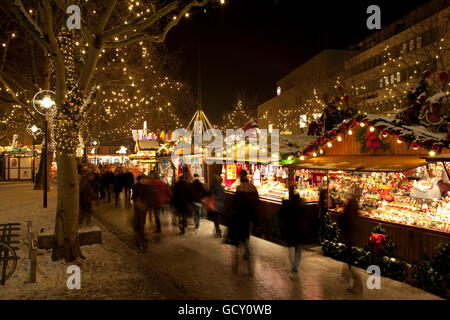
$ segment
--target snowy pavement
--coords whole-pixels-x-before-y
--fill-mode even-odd
[[[197,299],[260,299],[265,300],[318,299],[358,299],[362,300],[371,299],[440,299],[439,297],[404,283],[382,277],[380,290],[370,290],[365,286],[368,275],[363,269],[356,269],[364,285],[363,293],[352,293],[346,290],[348,283],[342,280],[344,275],[348,274],[345,264],[322,255],[320,246],[304,246],[299,272],[295,275],[291,272],[288,257],[288,249],[256,237],[251,237],[250,244],[254,258],[255,271],[253,278],[247,274],[246,261],[241,259],[238,274],[233,274],[231,268],[231,258],[235,248],[222,243],[222,240],[213,237],[213,223],[202,218],[198,233],[194,234],[192,222],[185,235],[179,235],[177,227],[171,225],[170,213],[166,212],[162,217],[162,234],[154,234],[155,225],[153,221],[146,226],[150,242],[146,251],[140,254],[148,260],[152,270],[169,278],[183,292],[188,296]],[[124,208],[117,209],[111,204],[105,203],[97,207],[95,215],[98,221],[115,234],[131,248],[136,251],[130,224],[133,210]]]
[[[131,225],[132,209],[115,208],[113,204],[100,202],[95,208],[94,221],[102,230],[102,244],[83,246],[82,251],[86,258],[81,263],[81,290],[69,290],[66,285],[68,264],[61,261],[52,263],[50,250],[39,250],[38,261],[37,283],[27,283],[28,272],[26,260],[25,231],[26,221],[32,221],[34,231],[53,230],[56,207],[56,188],[49,193],[49,208],[42,209],[42,191],[34,191],[31,183],[0,183],[0,223],[17,222],[22,223],[20,250],[16,253],[21,257],[15,274],[0,289],[0,299],[233,299],[387,299],[440,299],[434,295],[403,283],[382,277],[381,290],[369,290],[365,288],[361,295],[346,291],[346,283],[341,280],[345,264],[321,255],[319,246],[304,247],[299,273],[295,275],[291,273],[286,248],[254,237],[250,241],[255,261],[255,273],[252,278],[246,273],[246,261],[242,258],[238,274],[231,272],[231,258],[234,248],[213,237],[213,224],[202,218],[198,235],[190,227],[185,235],[178,235],[178,228],[170,224],[170,215],[167,211],[162,217],[162,234],[153,234],[154,222],[147,226],[149,244],[145,253],[136,249]],[[364,285],[368,276],[363,270],[358,269]]]
[[[103,243],[82,247],[82,251],[86,259],[81,261],[81,290],[69,290],[66,285],[67,279],[70,275],[65,272],[70,264],[62,261],[51,262],[51,250],[39,250],[37,266],[37,283],[28,283],[28,265],[26,261],[26,234],[25,230],[27,221],[32,221],[33,231],[53,230],[56,210],[56,187],[48,195],[48,209],[42,208],[42,191],[35,191],[31,183],[0,183],[0,223],[18,222],[22,223],[20,235],[20,249],[16,252],[20,258],[16,270],[11,279],[7,280],[5,286],[0,286],[0,299],[169,299],[182,299],[186,297],[168,281],[152,273],[147,263],[137,253],[127,247],[111,233],[103,229],[102,236]]]

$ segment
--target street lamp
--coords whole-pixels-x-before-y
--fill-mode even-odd
[[[98,165],[97,162],[97,149],[100,144],[99,140],[95,139],[91,142],[91,144],[94,148],[95,155],[94,162],[97,166]]]
[[[45,208],[47,208],[47,199],[48,177],[47,155],[48,151],[48,116],[50,111],[57,111],[52,107],[55,105],[55,101],[51,98],[55,96],[55,94],[53,91],[47,90],[42,90],[37,93],[34,97],[32,101],[35,109],[40,114],[45,116],[44,125],[44,143],[43,158],[44,168],[44,183],[43,206]]]
[[[34,184],[35,180],[35,146],[36,136],[42,133],[42,130],[39,128],[34,124],[33,125],[29,124],[26,129],[28,133],[32,136],[33,140],[33,147],[32,151],[33,155],[32,162],[32,181]]]

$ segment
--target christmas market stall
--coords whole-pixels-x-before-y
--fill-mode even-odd
[[[39,167],[39,160],[33,157],[33,151],[27,147],[18,146],[20,147],[14,148],[10,147],[0,148],[0,180],[4,180],[8,181],[15,180],[33,180],[33,174],[37,172]],[[33,171],[33,163],[36,165]],[[35,149],[35,155],[37,153]]]
[[[129,158],[127,154],[127,147],[123,146],[90,146],[86,148],[86,155],[89,163],[97,165],[101,164],[102,165],[112,165],[116,164],[121,165],[129,163]]]
[[[377,225],[380,225],[397,245],[396,257],[410,262],[417,262],[424,256],[432,257],[434,248],[439,244],[450,241],[450,199],[448,195],[448,169],[446,162],[433,160],[434,156],[438,160],[442,157],[447,159],[449,151],[447,132],[432,131],[432,127],[405,124],[397,119],[372,115],[361,115],[345,120],[307,146],[300,157],[287,166],[293,169],[326,170],[328,177],[328,209],[329,217],[340,226],[344,207],[350,195],[357,185],[362,191],[360,206],[360,216],[356,222],[357,226],[351,232],[351,238],[355,245],[361,248],[367,247],[370,236]]]
[[[304,207],[304,214],[308,221],[308,225],[316,225],[313,228],[309,227],[302,232],[306,235],[305,242],[312,242],[316,240],[317,236],[318,221],[317,216],[318,192],[318,185],[326,175],[318,171],[312,172],[308,172],[305,170],[299,170],[291,172],[288,168],[282,165],[278,161],[278,155],[274,154],[270,154],[270,149],[267,157],[262,157],[258,145],[254,146],[247,143],[242,142],[236,146],[234,150],[241,148],[245,148],[245,157],[241,159],[237,157],[228,159],[225,155],[219,159],[224,163],[207,165],[207,174],[210,180],[213,175],[221,176],[226,195],[225,204],[225,210],[226,215],[231,214],[231,209],[226,209],[231,207],[234,200],[234,195],[240,183],[239,177],[242,170],[247,171],[249,180],[253,183],[258,191],[259,196],[258,209],[257,215],[260,228],[253,231],[254,236],[258,236],[277,243],[283,244],[283,238],[279,231],[278,215],[283,201],[289,198],[289,186],[295,178],[296,184],[295,192],[299,193],[305,200]],[[253,148],[257,149],[251,154],[259,155],[255,157],[251,156],[249,150]],[[225,215],[223,223],[227,223],[228,216]],[[280,153],[284,145],[280,143]],[[267,151],[262,149],[261,150],[264,154]]]

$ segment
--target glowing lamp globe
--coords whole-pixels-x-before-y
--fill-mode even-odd
[[[50,97],[47,96],[43,98],[40,102],[41,105],[46,109],[48,109],[52,107],[55,103]]]

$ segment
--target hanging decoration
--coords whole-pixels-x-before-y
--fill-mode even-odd
[[[360,127],[356,130],[356,134],[355,136],[360,145],[360,149],[361,153],[375,152],[380,149],[384,151],[389,150],[390,144],[386,142],[382,135],[385,135],[385,131],[379,132],[378,135],[373,127],[363,126],[365,127]]]

